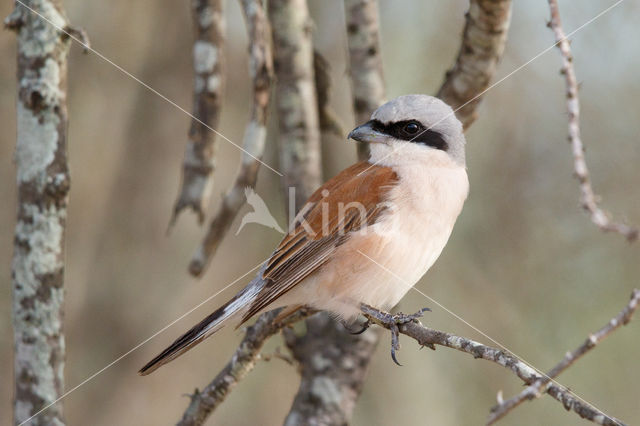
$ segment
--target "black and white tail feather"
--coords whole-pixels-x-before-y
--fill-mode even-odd
[[[266,281],[262,279],[262,271],[263,267],[257,277],[239,292],[227,303],[209,315],[176,340],[168,347],[139,370],[139,375],[145,375],[149,374],[157,369],[161,366],[175,359],[223,327],[226,321],[237,314],[245,311],[255,299],[256,295],[264,288]]]

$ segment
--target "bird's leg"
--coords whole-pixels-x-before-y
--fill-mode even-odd
[[[397,365],[401,365],[397,360],[396,353],[399,349],[399,325],[401,325],[416,320],[421,317],[425,311],[430,311],[430,308],[424,308],[413,314],[398,313],[394,314],[379,310],[369,305],[363,303],[361,306],[361,310],[365,315],[369,321],[372,320],[389,329],[391,333],[391,356],[393,360]]]

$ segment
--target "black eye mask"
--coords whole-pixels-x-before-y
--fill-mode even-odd
[[[373,130],[390,136],[397,139],[427,145],[440,150],[447,151],[448,145],[441,134],[431,129],[427,130],[421,123],[415,120],[409,120],[390,123],[385,124],[378,120],[371,120],[369,123]]]

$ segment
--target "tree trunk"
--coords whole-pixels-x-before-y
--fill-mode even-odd
[[[67,201],[70,183],[66,152],[67,126],[66,95],[67,57],[70,41],[68,36],[55,27],[68,28],[61,2],[54,0],[24,0],[26,7],[19,4],[5,22],[8,27],[16,31],[18,40],[18,62],[17,137],[16,154],[18,197],[17,220],[15,231],[12,271],[14,341],[15,345],[14,368],[15,381],[14,420],[17,425],[24,422],[58,399],[63,394],[65,345],[63,331],[63,305],[64,241]],[[61,405],[54,405],[30,421],[32,425],[64,425]]]
[[[279,127],[280,170],[284,173],[282,183],[285,199],[289,198],[291,189],[295,189],[294,200],[289,200],[288,212],[290,221],[295,210],[301,208],[313,191],[323,183],[322,174],[319,123],[314,77],[312,41],[311,36],[312,25],[307,6],[306,0],[269,0],[268,5],[268,13],[272,28],[274,56],[274,66],[276,77],[276,105]]]

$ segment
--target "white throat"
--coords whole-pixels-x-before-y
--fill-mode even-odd
[[[431,147],[413,143],[409,143],[402,141],[392,141],[385,143],[371,143],[369,162],[372,164],[400,169],[413,166],[424,167],[455,167],[464,169],[464,166],[456,162],[445,152]],[[395,171],[400,173],[400,170]]]

